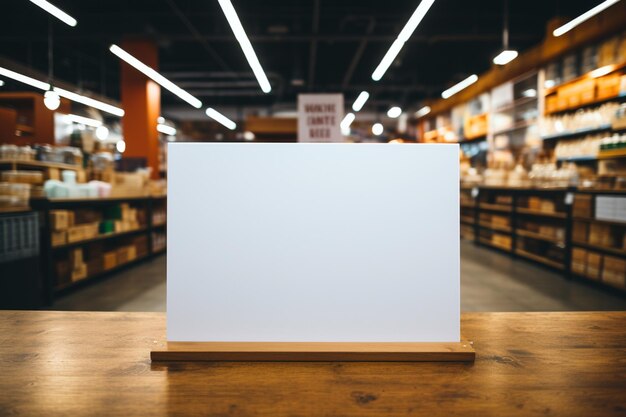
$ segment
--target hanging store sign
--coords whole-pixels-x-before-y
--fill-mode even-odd
[[[343,136],[341,132],[340,123],[344,114],[344,100],[342,94],[300,94],[298,97],[298,142],[343,142]]]

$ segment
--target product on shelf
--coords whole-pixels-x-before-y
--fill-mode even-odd
[[[44,179],[42,172],[36,171],[12,170],[14,171],[1,171],[0,176],[1,181],[6,182],[14,183],[35,184],[42,184]]]
[[[626,288],[626,260],[610,256],[604,256],[603,268],[602,273],[602,281],[610,285],[620,288]]]
[[[30,197],[30,184],[23,184],[0,182],[0,209],[15,209],[28,207],[28,201]]]
[[[560,115],[545,116],[540,125],[540,132],[542,136],[547,136],[559,134],[565,134],[571,132],[575,132],[579,130],[600,128],[605,126],[609,126],[615,114],[619,108],[619,104],[615,103],[606,103],[598,107],[587,109],[580,109],[574,113],[568,113]]]

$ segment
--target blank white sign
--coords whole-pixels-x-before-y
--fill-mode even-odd
[[[170,143],[168,153],[168,184],[167,335],[169,341],[368,342],[456,342],[460,340],[458,145],[318,144],[238,144]]]

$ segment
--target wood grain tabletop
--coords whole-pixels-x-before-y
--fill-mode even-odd
[[[160,313],[24,312],[0,311],[0,416],[406,416],[626,416],[626,313],[467,313],[462,316],[463,338],[475,341],[476,363],[402,363],[332,362],[258,363],[244,362],[151,364],[149,351],[165,339],[165,315]]]

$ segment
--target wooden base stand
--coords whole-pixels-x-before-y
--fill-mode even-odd
[[[470,362],[475,361],[475,352],[470,342],[463,341],[458,343],[430,343],[342,342],[338,343],[330,342],[169,342],[164,349],[151,351],[151,361],[157,361],[382,361],[404,362],[445,361]]]

